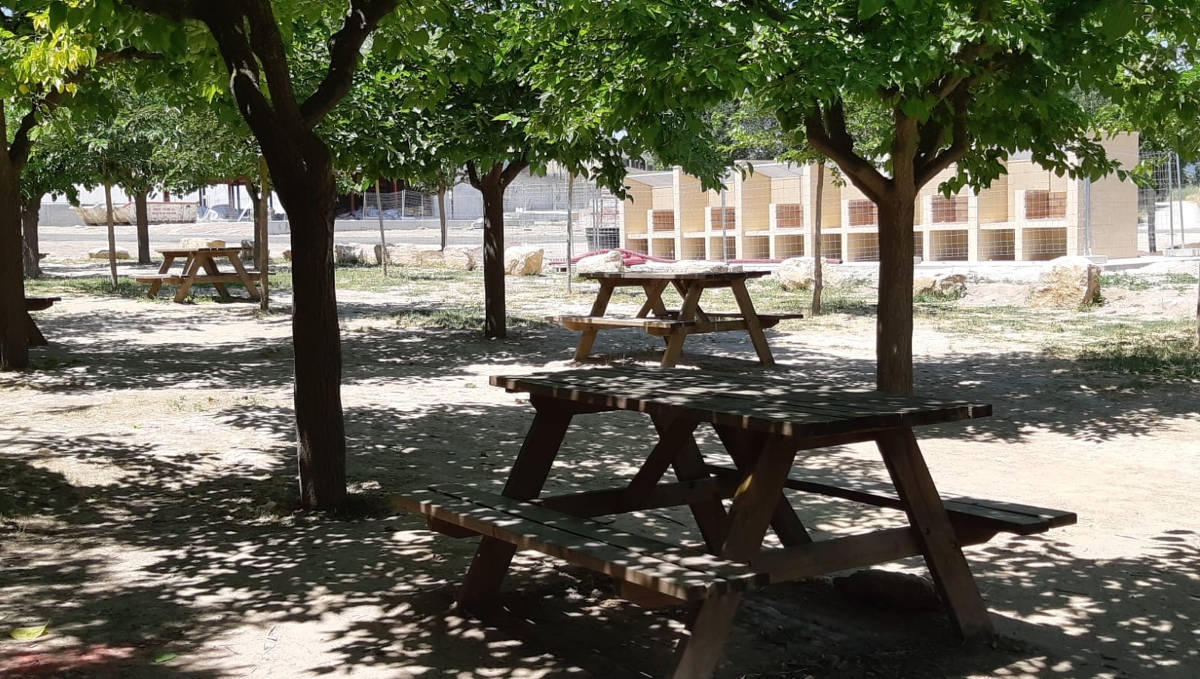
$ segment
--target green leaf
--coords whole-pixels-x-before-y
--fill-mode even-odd
[[[880,11],[886,3],[886,0],[859,0],[858,15],[859,19],[864,20],[869,19]]]
[[[48,11],[48,19],[51,28],[57,28],[66,23],[68,14],[68,6],[63,2],[52,2]]]
[[[15,628],[10,633],[11,638],[18,641],[29,641],[34,640],[42,636],[45,632],[46,628],[46,624],[41,624]]]
[[[1137,3],[1122,0],[1117,2],[1109,3],[1106,8],[1102,9],[1101,29],[1105,37],[1112,42],[1133,30],[1139,16],[1139,9]]]

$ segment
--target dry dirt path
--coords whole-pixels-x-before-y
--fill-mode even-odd
[[[499,486],[532,414],[527,402],[487,385],[488,375],[568,366],[575,335],[545,327],[521,327],[505,340],[487,341],[471,330],[404,329],[383,314],[433,301],[381,293],[343,293],[345,375],[343,392],[355,510],[341,519],[290,512],[293,485],[290,324],[285,313],[259,314],[249,304],[177,304],[71,297],[38,317],[53,346],[36,352],[37,372],[0,375],[0,632],[29,620],[49,621],[49,634],[34,642],[0,641],[0,676],[127,677],[624,677],[665,668],[681,612],[643,611],[615,599],[606,581],[534,556],[523,558],[503,613],[483,621],[448,608],[473,546],[426,531],[421,522],[389,510],[385,495],[447,478]],[[1093,375],[1040,352],[1037,338],[947,335],[919,322],[916,338],[919,389],[991,402],[995,417],[918,431],[941,491],[1072,509],[1080,524],[1039,537],[995,540],[967,554],[1003,638],[993,649],[961,649],[952,644],[943,618],[913,602],[862,602],[825,580],[769,590],[745,605],[721,677],[1196,677],[1200,671],[1200,518],[1194,494],[1200,483],[1200,392],[1196,384]],[[769,336],[784,371],[849,386],[871,383],[874,323],[868,316],[844,316],[819,325],[785,324]],[[609,416],[567,439],[571,484],[585,488],[607,473],[631,473],[647,439],[636,416]],[[686,358],[711,370],[754,370],[745,338],[725,333],[690,339]],[[812,473],[871,482],[885,473],[871,448],[847,447],[809,456]],[[885,513],[853,512],[833,502],[808,502],[803,507],[816,533],[831,534],[886,520]],[[1171,292],[1110,297],[1110,316],[1194,309],[1195,297]],[[615,333],[603,349],[623,362],[651,362],[653,345],[643,335]],[[981,285],[963,303],[998,304],[1013,291]],[[666,512],[649,514],[650,524],[690,536],[680,515]],[[588,293],[545,300],[545,304],[583,304]],[[920,574],[919,562],[893,566]]]

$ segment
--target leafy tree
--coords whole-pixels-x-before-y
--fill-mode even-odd
[[[45,195],[64,196],[73,204],[78,202],[78,192],[76,187],[78,162],[74,155],[77,147],[63,141],[63,136],[50,133],[39,136],[37,144],[32,147],[30,156],[21,175],[21,201],[20,212],[23,255],[23,272],[27,279],[41,277],[39,237],[40,207]]]
[[[39,126],[47,116],[63,105],[78,100],[81,83],[105,65],[146,55],[139,47],[143,41],[117,28],[101,33],[67,30],[63,24],[69,14],[81,15],[94,9],[69,4],[10,0],[0,14],[0,195],[0,370],[22,369],[28,366],[28,316],[25,310],[21,234],[21,178],[30,156]],[[104,7],[111,13],[111,4]]]
[[[1196,5],[1182,2],[1039,2],[996,0],[969,3],[938,0],[835,0],[794,5],[767,1],[750,3],[761,22],[747,59],[756,87],[785,130],[801,134],[812,147],[835,162],[843,174],[879,206],[880,292],[877,332],[877,385],[882,391],[912,391],[912,281],[914,205],[918,190],[953,164],[958,174],[941,188],[949,192],[965,185],[983,187],[1003,172],[1002,159],[1021,149],[1031,150],[1034,161],[1057,172],[1096,178],[1117,168],[1101,148],[1098,124],[1107,123],[1110,129],[1127,129],[1146,117],[1189,99],[1180,87],[1179,55],[1195,49]],[[882,134],[855,136],[850,122],[854,114],[883,117],[889,124]],[[1095,92],[1111,103],[1101,116],[1073,95],[1079,90]],[[1163,94],[1156,108],[1141,100],[1149,90]]]
[[[294,280],[293,337],[296,364],[295,395],[301,501],[307,508],[334,509],[343,505],[346,495],[344,422],[340,397],[341,353],[333,270],[334,176],[330,149],[315,128],[349,91],[366,40],[397,5],[397,0],[350,0],[348,7],[294,0],[123,0],[124,5],[189,26],[203,25],[209,37],[185,33],[177,56],[219,54],[238,110],[256,137],[280,198],[289,216]],[[292,28],[306,27],[321,34],[323,70],[314,80],[296,79],[290,63]],[[437,13],[441,9],[435,5],[412,8],[414,12]]]
[[[574,129],[571,134],[546,134],[531,125],[549,94],[527,75],[548,52],[529,33],[539,20],[538,3],[462,3],[430,28],[428,36],[421,39],[422,48],[397,61],[386,46],[408,38],[386,29],[376,37],[376,49],[367,55],[355,92],[329,123],[336,148],[347,158],[342,164],[362,167],[365,176],[403,176],[415,183],[436,185],[442,194],[460,167],[482,196],[484,205],[484,260],[485,334],[490,337],[505,336],[504,236],[504,192],[525,169],[540,173],[553,160],[578,173],[623,174],[622,157],[626,143],[610,129]]]

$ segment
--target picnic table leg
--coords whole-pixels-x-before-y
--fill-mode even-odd
[[[680,481],[693,481],[705,479],[709,476],[698,447],[692,434],[697,424],[693,422],[681,426],[677,419],[660,416],[652,416],[652,420],[661,441],[673,444],[675,454],[671,462],[676,478]],[[713,498],[696,502],[689,505],[691,511],[707,547],[711,553],[717,553],[725,540],[727,519],[727,515],[723,504],[719,498]],[[686,426],[686,436],[678,429]]]
[[[239,256],[236,252],[231,252],[228,256],[229,261],[242,281],[246,289],[251,300],[256,301],[260,300],[260,294],[255,283],[253,278],[247,272]]]
[[[733,621],[743,595],[739,591],[714,595],[697,604],[690,610],[686,636],[677,645],[675,655],[675,665],[669,675],[670,679],[706,679],[711,676],[723,657],[725,646],[730,635]]]
[[[745,474],[733,498],[729,513],[728,527],[725,541],[718,555],[723,558],[738,561],[752,562],[761,550],[763,539],[775,513],[796,454],[797,445],[787,438],[770,435],[753,465]]]
[[[673,329],[667,337],[667,344],[661,363],[662,367],[674,367],[681,356],[684,342],[688,334],[687,326],[680,326]],[[694,283],[687,286],[683,295],[684,299],[679,314],[679,321],[694,321],[699,307],[699,300],[704,288],[702,284]]]
[[[176,293],[174,300],[177,303],[184,303],[200,267],[199,258],[195,256],[189,256],[185,262],[181,283]]]
[[[613,282],[607,281],[601,281],[599,290],[589,315],[593,317],[603,317],[613,293],[615,286]],[[590,327],[583,330],[574,357],[575,361],[583,361],[590,354],[598,332],[598,328]]]
[[[502,494],[507,497],[522,500],[531,500],[539,495],[575,411],[558,404],[534,398],[532,402],[536,409],[535,417],[512,468]],[[499,539],[483,536],[464,580],[458,603],[465,607],[484,606],[495,598],[516,550],[514,545]]]
[[[157,273],[161,275],[167,274],[175,258],[173,255],[164,255],[164,260]],[[152,298],[156,298],[162,286],[162,279],[156,279],[151,284],[147,294]]]
[[[910,429],[887,430],[877,435],[876,441],[900,498],[904,503],[913,532],[920,545],[938,591],[949,610],[950,615],[964,640],[990,638],[994,634],[991,621],[947,513],[925,463],[915,437]]]
[[[668,281],[663,280],[643,284],[643,290],[646,296],[646,300],[636,315],[637,318],[646,318],[652,311],[655,318],[666,318],[670,315],[662,299],[662,294],[668,285]]]
[[[202,257],[198,257],[201,261],[201,265],[209,275],[216,276],[221,274],[215,263],[214,259],[210,254]],[[224,283],[218,282],[212,282],[222,299],[226,299],[230,297],[227,289]]]
[[[746,324],[746,328],[761,363],[765,366],[772,367],[775,363],[761,324],[743,280],[735,279],[730,281],[730,286]]]
[[[756,432],[715,424],[715,429],[738,470],[744,475],[753,468],[766,444],[767,434],[760,432]],[[781,493],[771,520],[771,526],[784,546],[791,546],[811,543],[812,539],[785,494]]]
[[[28,341],[28,346],[32,347],[37,346],[46,346],[48,343],[45,337],[28,311],[24,311]]]

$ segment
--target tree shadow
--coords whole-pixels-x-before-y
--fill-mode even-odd
[[[487,374],[568,365],[575,334],[538,326],[494,342],[473,332],[374,328],[344,334],[344,381],[357,387],[427,392],[428,399],[402,409],[370,401],[371,391],[346,407],[347,464],[356,499],[352,513],[331,517],[294,512],[293,413],[287,407],[225,407],[204,415],[210,428],[264,432],[277,442],[258,466],[217,459],[183,438],[139,444],[117,430],[67,438],[6,422],[0,467],[1,621],[49,619],[53,634],[33,645],[0,642],[0,670],[68,677],[162,676],[213,677],[262,671],[314,675],[373,672],[379,676],[633,676],[662,674],[681,630],[681,610],[644,611],[617,599],[609,580],[538,555],[522,554],[508,578],[499,614],[482,618],[459,611],[452,601],[475,544],[429,532],[420,519],[392,512],[385,496],[449,480],[499,491],[533,414],[527,402],[492,388],[451,392],[438,385],[482,382]],[[1154,545],[1140,558],[1088,559],[1051,536],[992,541],[967,554],[1005,639],[993,648],[959,648],[941,614],[865,606],[822,580],[776,587],[751,597],[739,616],[722,677],[958,677],[1023,673],[1028,676],[1195,676],[1200,540],[1183,529],[1148,537]],[[1200,395],[1114,379],[1097,390],[1074,363],[1025,354],[971,355],[919,366],[922,391],[993,403],[993,418],[923,428],[920,438],[1016,445],[1037,430],[1083,444],[1153,434],[1163,420],[1200,414]],[[111,342],[102,320],[54,316],[61,367],[22,377],[27,386],[58,396],[161,387],[288,391],[292,359],[286,338],[220,338],[221,319],[168,314],[149,306],[125,319],[198,334],[191,340]],[[633,475],[655,439],[647,418],[631,412],[578,416],[547,489],[559,493],[605,486]],[[779,370],[746,362],[746,339],[715,338],[690,345],[686,361],[712,372],[755,372],[764,381],[870,388],[874,364],[791,343],[778,347]],[[792,498],[818,538],[899,522],[896,512],[796,493]],[[882,489],[883,465],[846,448],[806,453],[800,474]],[[695,544],[701,541],[686,508],[642,512],[610,520],[619,527]],[[656,344],[644,335],[614,333],[612,362],[653,363]],[[698,440],[707,457],[722,459],[716,435],[704,426]],[[62,402],[40,413],[51,419],[81,407]],[[1062,452],[1067,464],[1087,454],[1083,447]]]

